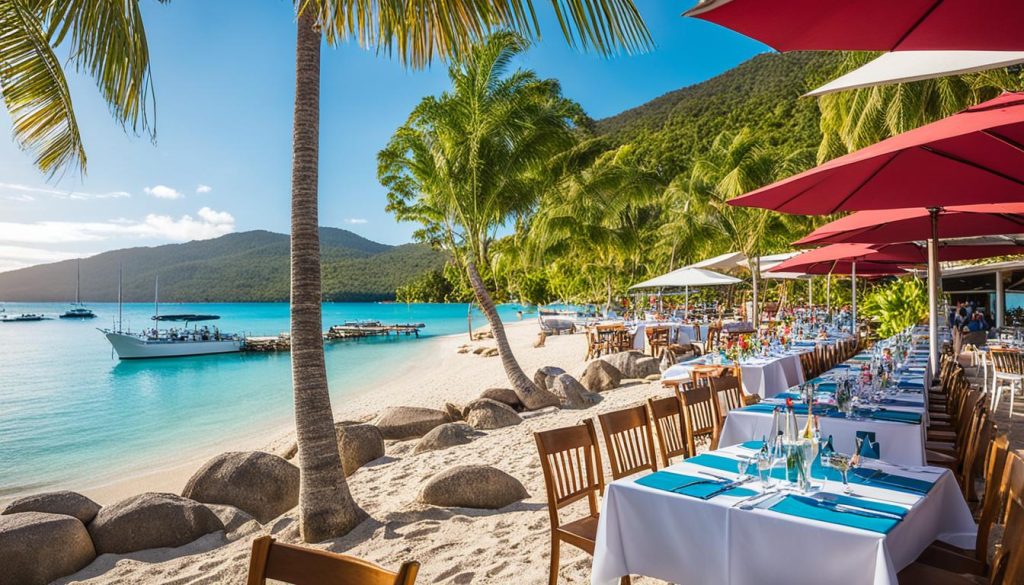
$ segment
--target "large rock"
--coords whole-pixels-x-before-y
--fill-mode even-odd
[[[88,524],[100,509],[100,505],[89,498],[76,492],[70,491],[56,491],[27,496],[13,501],[3,510],[2,515],[24,512],[39,512],[72,516],[79,520],[84,524]]]
[[[551,389],[554,394],[560,398],[562,408],[573,409],[586,408],[596,402],[594,393],[590,392],[578,381],[570,375],[566,373],[556,377]]]
[[[234,531],[250,522],[257,522],[250,514],[233,506],[217,504],[205,504],[218,518],[223,523],[225,533],[235,532]]]
[[[0,515],[0,585],[44,585],[58,578],[75,573],[91,563],[96,557],[94,546],[86,527],[78,518],[66,515],[30,511]]]
[[[466,420],[473,428],[482,430],[495,429],[521,424],[522,419],[514,409],[506,404],[489,399],[480,398],[467,405],[468,410]]]
[[[436,506],[493,509],[502,508],[530,496],[525,488],[517,479],[498,469],[492,467],[479,465],[465,465],[448,469],[431,477],[423,487],[419,495],[419,501]]]
[[[297,467],[280,457],[261,451],[229,452],[218,455],[209,461],[190,478],[183,491],[182,496],[202,503],[231,505],[249,513],[261,523],[266,523],[296,506],[299,498],[299,471]]]
[[[347,477],[364,465],[385,455],[384,438],[379,428],[369,424],[350,424],[348,425],[336,425],[336,429],[343,470]]]
[[[455,423],[447,423],[434,428],[419,440],[414,450],[414,454],[435,450],[445,449],[450,447],[469,443],[476,432],[469,424],[459,422]]]
[[[515,391],[508,388],[490,388],[481,393],[480,398],[488,398],[508,405],[517,410],[523,409],[523,405]]]
[[[534,375],[534,382],[540,389],[550,389],[553,383],[555,378],[559,375],[566,373],[564,369],[552,366],[544,366],[537,370]]]
[[[523,391],[517,388],[515,393],[526,410],[537,410],[553,406],[558,407],[560,403],[559,399],[552,393],[544,387],[535,385],[527,391]]]
[[[621,372],[607,361],[599,359],[593,361],[588,364],[580,381],[587,389],[593,392],[600,392],[612,389],[619,386],[622,376]]]
[[[193,500],[172,494],[151,492],[137,495],[102,508],[87,529],[98,554],[113,553],[122,554],[146,549],[183,546],[208,533],[224,530],[223,524],[216,514],[207,507]]]
[[[451,421],[450,416],[445,412],[433,409],[417,407],[400,407],[387,407],[378,419],[375,424],[381,431],[385,440],[398,440],[421,437],[434,428]]]
[[[660,374],[660,367],[659,361],[655,358],[647,356],[637,351],[628,351],[602,356],[600,359],[609,363],[621,372],[622,377],[632,379],[642,379],[654,374]]]

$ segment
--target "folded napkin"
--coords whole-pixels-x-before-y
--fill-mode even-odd
[[[911,424],[921,424],[922,418],[920,413],[894,410],[879,410],[875,411],[865,410],[857,410],[855,414],[862,417],[880,421],[897,422]]]
[[[721,456],[708,453],[704,453],[685,460],[688,463],[722,471],[730,472],[734,474],[738,472],[738,464],[736,459]],[[757,441],[758,445],[757,449],[760,449],[760,441]]]
[[[740,487],[735,487],[723,492],[718,492],[728,482],[707,478],[690,476],[664,471],[658,471],[646,476],[636,479],[635,482],[646,487],[702,499],[708,499],[717,495],[727,495],[737,497],[743,497],[755,495],[755,491]]]
[[[888,398],[882,400],[881,403],[887,406],[910,407],[923,407],[923,403],[919,401],[912,401]]]
[[[849,471],[849,482],[879,488],[921,495],[926,494],[933,488],[935,484],[925,480],[887,473],[875,469],[863,468],[857,468]]]
[[[760,451],[764,442],[763,440],[757,440],[755,441],[749,441],[739,444],[740,447],[746,449],[757,451]]]
[[[835,393],[838,385],[834,382],[823,382],[816,385],[816,391],[821,392],[831,393]]]
[[[887,533],[901,521],[894,518],[870,516],[870,512],[858,513],[854,511],[841,511],[835,508],[836,505],[847,505],[866,510],[873,510],[902,517],[907,513],[905,509],[876,502],[843,496],[829,496],[830,501],[824,501],[795,494],[791,494],[769,509],[773,511],[794,516],[867,530],[883,534]]]
[[[923,378],[902,378],[897,381],[896,386],[899,389],[924,389],[924,382]]]
[[[875,439],[875,432],[862,430],[856,432],[856,438],[860,440],[860,447],[859,454],[863,457],[874,459],[880,459],[880,445]]]

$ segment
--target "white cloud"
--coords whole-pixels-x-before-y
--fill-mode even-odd
[[[54,262],[91,255],[77,252],[59,251],[28,247],[0,245],[0,272],[21,268],[37,264]]]
[[[26,193],[32,193],[48,195],[58,199],[79,200],[122,198],[131,197],[130,193],[122,191],[115,191],[103,193],[92,193],[77,191],[66,191],[49,188],[35,187],[20,184],[6,183],[0,182],[0,190],[15,191],[22,194],[21,197],[32,197]],[[18,195],[7,196],[7,198],[19,197]],[[26,201],[29,199],[13,199],[16,200]]]
[[[195,192],[198,194],[204,194],[209,193],[213,190],[210,186],[203,184],[199,184],[196,188]]]
[[[13,201],[22,202],[30,202],[35,201],[36,197],[26,194],[22,193],[20,194],[8,195],[4,196],[5,199]]]
[[[179,241],[214,238],[233,232],[235,227],[235,219],[230,213],[216,211],[204,206],[197,213],[198,217],[184,215],[177,219],[166,215],[150,214],[140,221],[121,218],[104,222],[84,222],[46,221],[31,223],[0,222],[0,241],[4,242],[26,244],[58,244],[76,242],[92,242],[108,240],[114,237]]]
[[[363,218],[347,218],[343,221],[348,224],[357,225],[366,224],[370,222],[367,219]]]
[[[184,196],[175,189],[164,185],[156,185],[156,186],[144,188],[145,193],[154,197],[162,199],[169,199],[173,200],[182,198]]]

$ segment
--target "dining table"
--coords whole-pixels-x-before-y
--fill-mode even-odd
[[[861,364],[867,362],[867,354],[860,354],[809,382],[816,401],[810,407],[811,414],[818,416],[820,433],[824,437],[832,437],[834,448],[841,452],[851,453],[855,451],[858,435],[870,434],[878,445],[878,457],[891,462],[904,465],[923,465],[926,460],[926,447],[928,416],[926,388],[930,377],[927,366],[927,357],[920,352],[916,352],[895,372],[893,384],[880,401],[852,409],[849,413],[840,412],[835,403],[834,396],[838,381],[842,376],[858,376]],[[784,409],[786,399],[796,400],[795,411],[799,426],[806,424],[808,410],[799,387],[795,386],[757,404],[730,411],[726,419],[719,438],[720,444],[728,445],[768,437],[772,432],[773,414],[776,409]]]
[[[784,463],[766,472],[768,481],[762,483],[755,465],[748,464],[760,450],[760,440],[730,446],[686,459],[663,469],[616,480],[606,486],[596,537],[591,579],[592,585],[612,585],[623,575],[642,575],[674,583],[710,583],[732,585],[819,585],[827,582],[848,585],[897,585],[897,573],[913,562],[935,540],[972,549],[977,528],[953,474],[944,468],[899,465],[867,459],[848,473],[850,491],[845,493],[841,473],[817,460],[811,467],[812,482],[809,491],[802,491],[786,479]]]
[[[768,398],[805,382],[800,354],[811,350],[800,348],[795,348],[790,350],[778,351],[766,356],[748,357],[739,360],[742,377],[743,390],[750,395],[757,395],[763,398]],[[731,367],[733,362],[713,354],[709,354],[673,365],[662,373],[662,382],[689,381],[694,366],[711,364]]]
[[[669,326],[669,342],[674,344],[687,345],[697,340],[695,326],[700,326],[700,340],[707,339],[709,323],[687,323],[668,321],[642,321],[627,325],[627,329],[633,334],[633,349],[644,352],[646,348],[646,331],[647,327]]]

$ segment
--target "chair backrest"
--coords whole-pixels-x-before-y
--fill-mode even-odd
[[[1003,485],[1005,504],[1005,513],[1002,520],[1005,525],[1002,539],[992,564],[990,584],[995,585],[1015,585],[1024,582],[1024,460],[1019,452],[1007,454]]]
[[[978,529],[975,549],[976,559],[986,567],[988,562],[988,542],[992,525],[996,523],[998,515],[1003,511],[1004,504],[1003,475],[1005,470],[1009,446],[1008,435],[1004,433],[995,437],[990,444],[985,463],[985,491],[983,496],[981,512],[978,519]]]
[[[996,430],[995,423],[989,419],[987,409],[981,408],[972,426],[972,431],[966,442],[964,458],[959,478],[963,494],[968,501],[977,501],[974,480],[981,468],[978,460],[988,452],[989,445],[995,436]]]
[[[657,399],[648,399],[648,407],[651,420],[658,437],[658,443],[661,456],[662,466],[667,467],[670,463],[670,459],[677,456],[688,457],[690,453],[687,446],[687,439],[684,427],[684,419],[679,399],[675,395]]]
[[[264,585],[267,579],[298,585],[414,585],[420,564],[414,561],[403,563],[398,572],[392,572],[360,559],[327,551],[275,542],[269,535],[254,539],[247,585]]]
[[[584,498],[588,499],[591,515],[596,517],[599,510],[597,496],[603,493],[604,483],[600,455],[595,428],[592,420],[588,419],[579,425],[534,433],[541,463],[548,499],[548,506],[553,528],[559,526],[558,510]]]
[[[805,380],[810,380],[814,378],[820,373],[816,371],[816,366],[813,352],[808,351],[799,354],[800,360],[804,375]]]
[[[992,349],[991,354],[994,371],[1000,373],[1021,374],[1021,353],[1015,349]]]
[[[657,471],[657,466],[653,435],[645,406],[641,404],[631,408],[599,414],[599,419],[612,473],[613,479],[617,479],[631,475],[644,470]]]
[[[740,384],[740,380],[735,376],[730,375],[711,379],[711,384],[717,399],[715,401],[720,428],[724,423],[724,421],[729,411],[745,406],[745,398]]]
[[[716,449],[719,431],[717,409],[715,405],[715,396],[711,386],[697,386],[686,392],[677,392],[683,414],[684,428],[687,439],[687,447],[691,455],[696,453],[696,440],[707,436],[711,441],[710,449]]]

